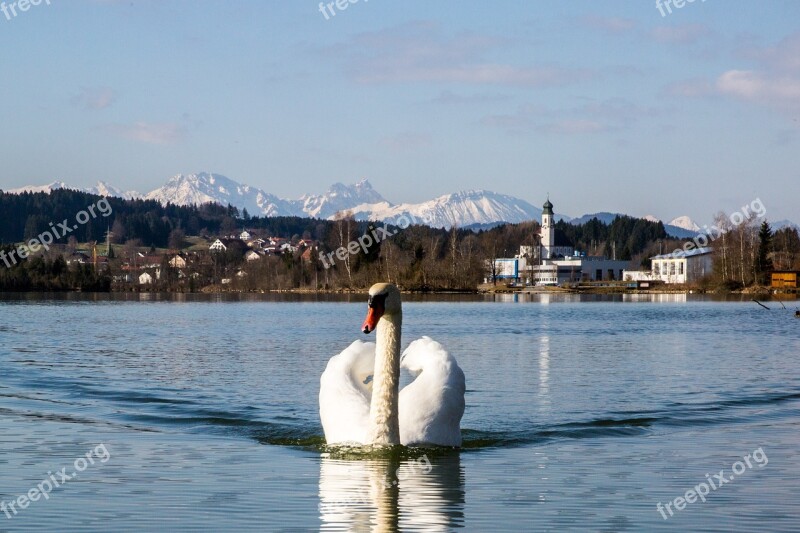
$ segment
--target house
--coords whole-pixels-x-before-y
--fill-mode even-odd
[[[283,243],[283,245],[282,243],[278,249],[280,253],[294,253],[299,249],[287,242]]]
[[[227,246],[221,239],[217,238],[209,247],[210,252],[211,251],[225,251],[227,250]]]
[[[798,278],[800,278],[800,271],[776,270],[771,273],[771,287],[775,289],[798,289]]]
[[[247,241],[251,239],[253,235],[246,230],[243,230],[239,235],[239,239],[243,241]]]
[[[135,263],[138,267],[142,268],[155,268],[161,265],[163,258],[162,256],[154,255],[147,255],[137,252],[135,259]]]
[[[67,258],[66,262],[68,265],[76,263],[79,264],[87,264],[91,262],[90,257],[84,253],[79,251],[76,251]]]
[[[255,250],[249,250],[245,255],[245,259],[249,262],[253,261],[260,260],[262,256],[263,255]]]
[[[185,258],[182,255],[178,254],[170,259],[169,264],[171,267],[178,268],[186,268],[187,262]]]
[[[152,284],[154,280],[152,275],[148,272],[144,272],[139,275],[139,284],[145,285],[148,284]]]
[[[712,273],[713,264],[712,259],[713,248],[708,247],[701,247],[687,251],[683,250],[651,257],[651,278],[669,284],[679,284],[694,283]]]

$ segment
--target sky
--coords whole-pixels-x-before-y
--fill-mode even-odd
[[[102,180],[122,189],[149,192],[177,173],[215,172],[286,198],[325,191],[333,182],[353,183],[365,177],[391,202],[417,202],[460,190],[486,189],[522,198],[539,206],[549,194],[558,212],[574,216],[602,211],[671,218],[687,214],[702,224],[719,211],[731,213],[759,198],[771,220],[800,218],[800,3],[793,0],[739,1],[727,0],[657,1],[411,0],[339,0],[345,10],[308,0],[125,0],[43,0],[24,11],[8,0],[0,14],[0,96],[0,189],[60,180],[83,188]]]

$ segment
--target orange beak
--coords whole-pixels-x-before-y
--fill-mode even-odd
[[[379,320],[383,314],[384,311],[382,307],[369,307],[367,316],[363,324],[362,329],[363,333],[368,334],[374,330],[377,326]]]

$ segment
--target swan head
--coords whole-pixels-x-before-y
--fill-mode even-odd
[[[395,285],[388,283],[379,283],[372,286],[369,291],[368,310],[367,317],[362,327],[362,331],[367,335],[376,328],[381,317],[385,315],[389,316],[401,314],[401,297],[399,289]]]

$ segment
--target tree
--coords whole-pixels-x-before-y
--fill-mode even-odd
[[[779,230],[774,232],[772,241],[773,247],[772,259],[775,268],[781,270],[787,270],[796,269],[797,258],[800,256],[800,235],[795,227],[784,227]]]
[[[116,244],[120,244],[125,242],[126,232],[125,226],[121,218],[116,218],[111,228],[112,238],[112,242]]]
[[[170,248],[178,250],[182,248],[184,244],[185,233],[182,229],[178,228],[171,231],[169,235],[168,242],[169,249]]]
[[[337,250],[341,248],[346,250],[351,242],[355,240],[356,236],[356,230],[357,224],[351,212],[338,213],[334,223],[334,246]],[[352,286],[352,269],[350,253],[344,253],[344,259],[340,262],[344,265],[348,278],[348,286]]]
[[[67,246],[67,252],[71,254],[75,252],[77,248],[78,244],[78,239],[74,236],[70,235],[68,239]]]
[[[755,277],[758,283],[766,286],[768,273],[773,269],[772,261],[770,255],[772,248],[772,244],[773,232],[768,222],[764,220],[760,227],[758,235],[759,242],[756,260],[754,265],[755,269]]]

